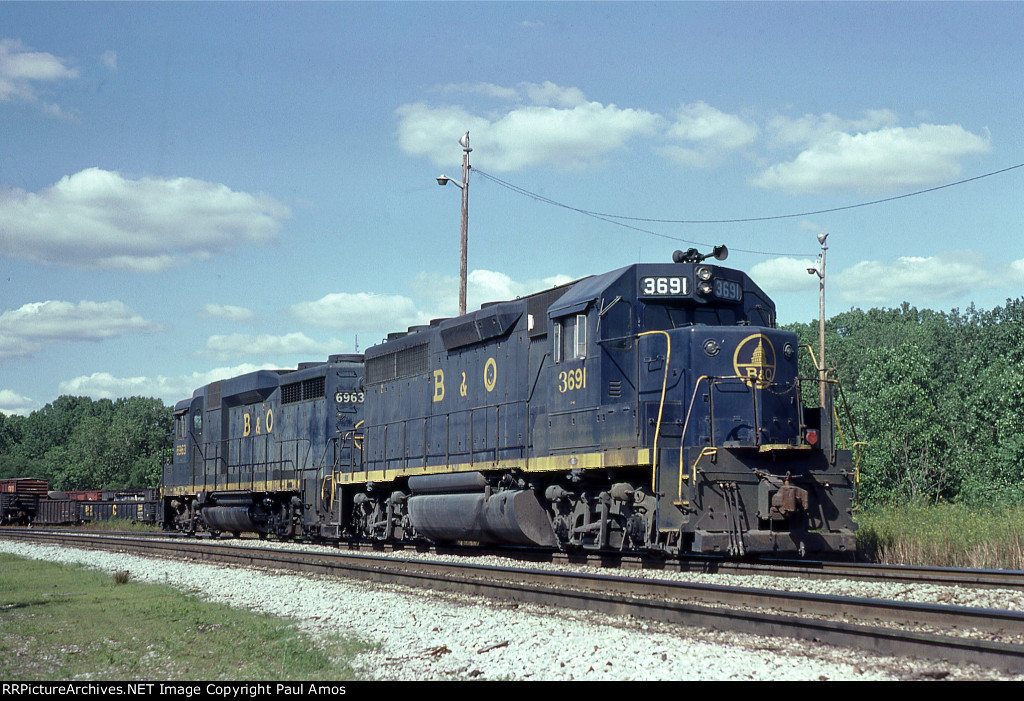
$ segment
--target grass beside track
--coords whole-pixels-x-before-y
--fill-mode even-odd
[[[1024,569],[1024,506],[984,509],[951,504],[923,505],[871,506],[858,514],[858,549],[865,558],[878,563],[1004,569]]]
[[[77,527],[82,530],[100,532],[134,532],[145,533],[152,532],[157,533],[163,531],[158,525],[136,522],[120,519],[111,519],[93,521],[82,524]]]
[[[25,559],[0,553],[0,679],[24,681],[93,680],[202,681],[207,680],[358,681],[351,665],[353,657],[367,648],[360,643],[338,638],[328,643],[315,641],[286,620],[256,614],[201,600],[167,586],[136,583],[125,573],[110,574],[83,567]]]

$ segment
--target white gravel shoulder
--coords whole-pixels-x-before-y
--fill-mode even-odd
[[[302,629],[321,639],[336,636],[354,637],[375,644],[375,650],[356,661],[365,675],[384,680],[506,679],[511,680],[881,680],[925,678],[971,679],[1006,678],[980,670],[962,670],[934,663],[907,662],[798,641],[732,634],[573,612],[558,612],[455,595],[440,595],[322,577],[179,563],[136,556],[0,541],[0,551],[35,559],[78,563],[112,572],[127,569],[136,581],[167,584],[210,600],[293,619]]]

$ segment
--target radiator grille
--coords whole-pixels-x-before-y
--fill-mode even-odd
[[[429,369],[429,361],[428,344],[424,343],[366,360],[366,380],[368,384],[376,384],[395,379],[427,373]]]

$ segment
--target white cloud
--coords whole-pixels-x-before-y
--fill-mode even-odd
[[[197,354],[212,357],[222,361],[228,361],[242,357],[280,357],[297,355],[316,359],[344,351],[346,346],[341,341],[333,340],[325,343],[314,340],[300,332],[281,335],[257,335],[239,334],[215,335],[208,338],[205,347]]]
[[[1009,266],[1009,276],[1017,282],[1024,282],[1024,259],[1017,259],[1019,260],[1012,261]]]
[[[539,105],[573,107],[586,103],[585,95],[580,89],[560,86],[549,81],[542,83],[521,82],[514,87],[502,86],[486,82],[451,84],[444,85],[439,88],[440,92],[449,93],[478,95],[510,102],[523,102]]]
[[[209,383],[264,369],[278,369],[273,365],[241,364],[235,366],[218,368],[204,372],[195,372],[188,375],[173,377],[160,376],[152,377],[119,377],[106,372],[100,372],[79,376],[60,383],[57,390],[62,394],[70,394],[78,396],[89,396],[95,399],[137,396],[156,397],[171,405],[182,399],[190,398],[194,390]]]
[[[315,301],[297,303],[291,307],[292,314],[302,322],[324,327],[343,329],[355,332],[363,330],[388,331],[405,330],[409,325],[428,323],[429,317],[417,310],[416,303],[412,298],[395,294],[373,294],[361,292],[357,293],[331,293]]]
[[[226,186],[189,178],[152,178],[128,179],[115,172],[91,168],[67,177],[36,194],[13,189],[0,193],[0,221],[5,222],[0,237],[0,255],[46,263],[141,272],[159,271],[189,259],[204,259],[242,245],[270,242],[290,213],[287,207],[270,197],[232,191]]]
[[[50,342],[100,341],[128,334],[153,332],[159,329],[158,325],[143,318],[120,301],[99,302],[83,301],[77,304],[61,301],[48,301],[27,304],[17,309],[0,314],[0,357],[10,357],[31,354]]]
[[[725,113],[702,102],[682,105],[677,112],[674,122],[665,135],[672,140],[684,142],[685,146],[670,144],[660,147],[659,152],[685,166],[702,167],[712,164],[725,153],[749,146],[757,139],[760,130],[757,125],[736,115]]]
[[[809,129],[810,145],[790,162],[773,165],[751,180],[754,186],[794,193],[817,192],[830,189],[846,188],[864,191],[890,191],[938,183],[959,176],[962,159],[987,153],[991,150],[989,137],[970,133],[958,125],[921,124],[917,128],[885,127],[869,132],[852,134],[836,131],[820,135]]]
[[[63,80],[75,79],[79,75],[77,69],[69,66],[69,61],[48,53],[32,51],[23,46],[18,39],[2,39],[0,43],[0,102],[17,102],[40,105],[45,113],[55,116],[63,116],[63,112],[58,105],[41,101],[39,95],[39,84],[50,84]]]
[[[815,268],[819,265],[817,259],[775,258],[752,265],[748,272],[749,276],[770,296],[784,292],[804,292],[818,287],[818,276],[807,273],[809,268]]]
[[[0,413],[26,416],[34,410],[40,408],[40,404],[11,390],[3,389],[0,392]]]
[[[991,152],[991,140],[987,132],[973,133],[958,124],[921,124],[901,127],[898,115],[891,109],[870,109],[851,119],[832,114],[773,117],[762,126],[743,115],[727,113],[702,101],[683,103],[670,115],[587,100],[582,90],[549,82],[507,86],[484,82],[441,85],[434,91],[465,98],[469,104],[441,105],[419,102],[402,105],[396,111],[399,147],[409,155],[427,157],[440,167],[458,166],[457,139],[468,130],[471,134],[475,162],[492,171],[512,171],[535,166],[552,166],[564,169],[592,166],[630,148],[643,147],[685,168],[704,168],[719,165],[727,155],[738,153],[754,162],[769,164],[749,179],[753,186],[796,194],[836,189],[888,192],[943,183],[960,175],[964,161]]]
[[[233,322],[244,322],[253,320],[256,315],[252,310],[241,307],[228,305],[210,304],[205,304],[200,311],[200,316],[204,318],[212,318],[221,319]]]
[[[549,81],[541,84],[529,83],[520,83],[519,88],[532,104],[570,108],[586,104],[585,94],[577,88],[568,88],[557,85]]]
[[[467,294],[479,300],[477,306],[486,302],[510,300],[536,293],[553,287],[571,282],[576,278],[561,274],[538,280],[516,281],[504,273],[486,270],[474,270],[468,275],[467,284]]]
[[[511,300],[549,289],[578,279],[564,274],[555,275],[548,278],[523,281],[517,281],[502,272],[479,269],[468,272],[467,281],[467,311],[474,311],[485,303]],[[412,295],[418,300],[423,311],[420,316],[425,319],[450,317],[457,313],[458,305],[459,279],[455,276],[446,276],[430,273],[420,273],[410,285]]]
[[[482,82],[474,83],[458,83],[442,85],[436,90],[448,94],[461,94],[478,95],[486,97],[509,101],[515,101],[521,99],[521,93],[517,88],[497,85],[492,83]]]
[[[836,284],[842,299],[856,306],[897,305],[905,301],[917,304],[957,300],[970,295],[980,289],[994,286],[1004,282],[978,255],[970,252],[952,252],[932,257],[901,257],[891,262],[863,261],[830,277]]]
[[[422,273],[409,282],[409,294],[331,293],[315,301],[298,303],[292,306],[290,313],[303,323],[343,330],[374,342],[391,332],[401,332],[412,326],[428,324],[433,319],[452,317],[457,313],[459,282],[457,277]],[[556,275],[545,279],[519,282],[502,273],[485,270],[473,270],[467,276],[467,309],[472,312],[484,303],[514,299],[569,282],[575,279],[565,275]]]
[[[100,58],[101,63],[111,71],[117,71],[117,61],[118,59],[116,51],[108,50],[101,55]]]
[[[460,106],[435,107],[424,103],[407,104],[397,108],[399,145],[406,154],[429,157],[437,166],[453,165],[453,144],[466,130],[471,132],[475,157],[490,170],[510,171],[541,164],[556,165],[563,168],[587,165],[609,153],[626,149],[630,141],[638,137],[653,135],[666,121],[654,113],[586,101],[583,91],[546,82],[542,84],[522,83],[512,89],[485,83],[446,86],[446,90],[483,95],[517,103],[482,117]]]
[[[899,121],[898,116],[890,110],[882,109],[865,111],[860,119],[844,119],[830,113],[819,115],[805,115],[799,118],[780,116],[770,119],[767,125],[770,141],[776,145],[797,145],[803,147],[813,144],[838,133],[855,133],[875,131],[887,127],[897,126]]]

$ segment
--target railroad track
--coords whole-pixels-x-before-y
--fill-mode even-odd
[[[585,551],[565,552],[526,547],[505,547],[497,549],[476,545],[466,547],[450,546],[421,546],[364,543],[347,543],[342,546],[357,552],[376,552],[398,554],[409,552],[447,554],[470,558],[495,556],[528,563],[549,563],[558,565],[627,570],[635,569],[716,574],[761,575],[807,579],[843,579],[878,582],[895,582],[976,588],[992,588],[1024,590],[1024,570],[981,569],[878,564],[841,561],[769,558],[765,557],[752,560],[736,560],[724,557],[704,556],[665,557],[660,555],[625,554],[615,551]]]
[[[807,579],[847,579],[867,581],[881,581],[979,588],[1024,589],[1024,571],[1014,570],[978,569],[900,565],[888,565],[839,561],[815,561],[776,559],[764,559],[747,562],[732,562],[723,560],[714,562],[697,562],[687,566],[692,570],[719,573],[748,574],[762,574],[774,576],[791,576]]]
[[[226,540],[169,539],[91,534],[4,530],[0,537],[30,540],[35,543],[108,550],[187,561],[311,573],[492,598],[547,607],[577,609],[614,616],[629,616],[690,627],[697,626],[765,636],[784,636],[870,651],[877,654],[944,660],[954,664],[972,663],[992,669],[1024,674],[1024,612],[792,592],[783,590],[703,584],[586,572],[445,562],[421,557],[381,556],[327,549],[292,550],[249,542],[243,545]]]
[[[625,554],[615,551],[589,551],[563,552],[531,547],[505,547],[498,549],[477,545],[467,547],[356,542],[345,542],[340,547],[355,552],[373,552],[400,556],[404,551],[424,554],[453,555],[470,559],[497,557],[527,563],[548,563],[557,565],[626,570],[636,569],[715,574],[760,575],[806,579],[842,579],[877,582],[895,582],[976,588],[998,588],[1024,591],[1024,570],[981,569],[878,564],[847,561],[768,558],[741,560],[710,556],[690,556],[668,558],[658,555]],[[205,539],[205,535],[189,536],[181,533],[160,531],[142,532],[102,532],[114,536],[160,539]],[[39,529],[4,527],[0,532],[44,532]],[[73,534],[82,532],[56,529],[46,531]]]

